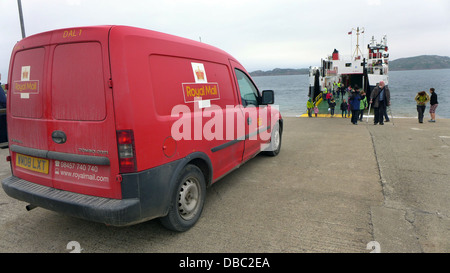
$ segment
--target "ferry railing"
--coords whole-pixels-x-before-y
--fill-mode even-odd
[[[380,65],[375,65],[377,66],[370,65],[368,66],[367,71],[368,74],[379,75],[387,75],[389,71],[388,65],[384,64]]]
[[[317,105],[321,103],[322,99],[322,93],[321,93],[315,97],[314,101],[314,105]]]

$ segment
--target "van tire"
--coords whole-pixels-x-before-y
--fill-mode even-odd
[[[271,140],[269,146],[265,152],[264,150],[264,154],[271,156],[277,156],[279,153],[281,148],[282,136],[282,131],[280,130],[280,126],[278,121],[273,127],[271,133]]]
[[[203,208],[206,192],[205,178],[201,170],[196,166],[191,164],[187,164],[180,173],[174,187],[169,208],[168,214],[160,219],[163,226],[171,230],[181,232],[186,231],[195,225],[201,214]]]

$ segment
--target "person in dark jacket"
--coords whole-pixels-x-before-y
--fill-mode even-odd
[[[437,95],[434,88],[430,88],[431,97],[430,100],[430,111],[431,120],[428,121],[431,122],[435,122],[435,113],[436,109],[438,106],[438,102]]]
[[[6,114],[3,109],[2,112],[0,114],[0,143],[7,142],[8,140],[7,132]],[[6,108],[6,96],[4,91],[0,83],[0,109],[2,109]]]
[[[2,87],[1,88],[1,83],[0,85],[0,108],[6,108],[6,98],[5,93]]]
[[[355,125],[357,125],[358,118],[359,116],[360,106],[361,96],[359,92],[359,88],[356,86],[355,85],[355,89],[352,93],[350,97],[349,101],[351,108],[352,113],[351,122]]]
[[[334,115],[334,114],[336,103],[334,99],[335,98],[331,98],[331,100],[329,104],[331,117],[335,116]]]
[[[384,124],[383,120],[384,116],[384,114],[386,111],[386,106],[390,106],[390,93],[389,88],[385,85],[384,81],[380,81],[380,83],[375,87],[371,93],[370,98],[370,103],[373,103],[374,113],[374,125],[378,124],[382,125]]]
[[[344,118],[344,112],[345,114],[345,118],[347,118],[347,115],[348,105],[345,99],[343,99],[343,101],[340,106],[340,108],[342,112],[342,118]]]

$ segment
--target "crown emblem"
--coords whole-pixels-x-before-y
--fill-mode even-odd
[[[197,70],[195,72],[198,80],[205,80],[204,73],[205,72],[201,71],[197,66]]]

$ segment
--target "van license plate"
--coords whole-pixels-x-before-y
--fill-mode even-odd
[[[26,169],[46,174],[48,174],[49,166],[49,160],[40,158],[33,157],[25,155],[20,154],[16,154],[16,166]]]

